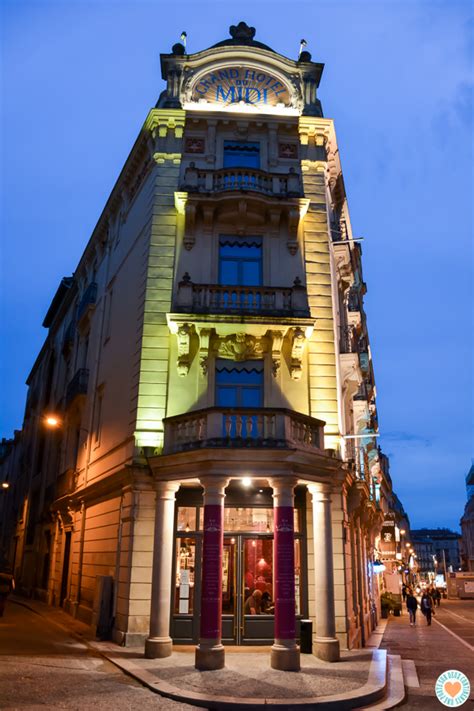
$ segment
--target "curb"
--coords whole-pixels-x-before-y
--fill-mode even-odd
[[[385,696],[387,685],[387,654],[385,650],[373,650],[367,683],[355,691],[329,696],[294,698],[266,698],[244,697],[239,698],[226,696],[207,695],[197,692],[185,691],[166,682],[158,681],[152,673],[125,659],[115,656],[115,650],[105,643],[97,643],[93,642],[89,644],[111,662],[128,674],[156,693],[168,698],[201,707],[214,710],[237,711],[244,709],[250,711],[264,707],[270,711],[298,711],[302,709],[316,708],[321,711],[344,711],[372,704]]]
[[[373,649],[368,678],[366,684],[351,692],[327,696],[296,698],[262,698],[246,697],[240,698],[225,696],[211,696],[196,692],[185,691],[166,682],[158,681],[153,674],[130,661],[116,656],[117,647],[106,642],[96,642],[83,637],[66,625],[52,619],[48,619],[48,615],[25,602],[16,599],[11,601],[25,607],[47,619],[50,623],[63,630],[82,643],[91,650],[109,661],[124,672],[135,679],[155,693],[170,699],[191,704],[200,707],[220,711],[238,711],[242,709],[249,711],[265,708],[269,711],[298,711],[316,708],[320,711],[347,711],[375,703],[384,697],[387,689],[387,650]]]

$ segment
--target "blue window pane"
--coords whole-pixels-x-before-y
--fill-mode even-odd
[[[253,388],[245,388],[245,387],[241,389],[241,406],[250,408],[262,406],[262,393],[261,389],[257,387]]]
[[[216,405],[223,407],[238,407],[237,392],[237,388],[228,387],[224,387],[217,385],[217,400]]]
[[[220,283],[224,285],[239,285],[239,263],[236,261],[226,260],[222,260],[220,264]]]
[[[261,263],[253,261],[247,261],[242,263],[242,285],[252,286],[261,285]]]
[[[240,244],[224,244],[226,243],[220,245],[220,256],[224,258],[239,259],[261,259],[262,247],[261,245],[253,244],[249,245],[244,243]]]
[[[258,142],[248,142],[244,141],[240,142],[234,141],[224,141],[224,167],[247,167],[256,169],[260,169],[260,146]]]

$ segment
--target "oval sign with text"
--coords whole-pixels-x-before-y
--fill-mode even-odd
[[[242,103],[261,107],[266,106],[289,106],[291,99],[288,86],[273,74],[262,69],[248,66],[224,67],[214,69],[199,77],[192,89],[191,100],[197,102],[204,100],[210,103],[225,106]]]

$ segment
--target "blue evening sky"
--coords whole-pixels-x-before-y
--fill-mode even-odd
[[[21,428],[26,393],[25,380],[46,334],[40,325],[61,277],[72,273],[147,113],[163,88],[159,67],[159,52],[168,52],[184,29],[188,34],[188,52],[195,52],[227,37],[229,25],[243,20],[257,28],[256,39],[295,59],[303,36],[314,59],[326,64],[319,93],[325,115],[335,119],[354,233],[363,237],[364,274],[368,287],[366,303],[377,385],[381,445],[390,458],[394,485],[416,527],[424,525],[457,527],[465,502],[464,478],[472,457],[472,172],[472,97],[473,15],[470,0],[310,0],[257,0],[236,2],[96,0],[42,1],[2,0],[2,230],[1,279],[2,399],[0,436],[10,436],[15,428]]]

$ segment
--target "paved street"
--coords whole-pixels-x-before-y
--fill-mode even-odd
[[[141,709],[162,709],[172,711],[190,711],[196,707],[171,701],[157,695],[142,686],[69,634],[65,630],[19,603],[9,600],[7,604],[4,618],[0,618],[0,710],[27,709],[63,709],[83,711],[102,709],[124,710]]]
[[[466,674],[471,682],[471,700],[461,707],[467,711],[472,711],[474,698],[474,601],[451,601],[443,600],[440,609],[436,608],[436,615],[431,626],[427,626],[425,619],[418,610],[416,628],[411,628],[406,614],[399,618],[391,618],[384,634],[381,649],[386,649],[393,654],[400,654],[403,660],[414,660],[420,684],[419,688],[411,686],[408,690],[408,698],[402,709],[422,709],[428,711],[445,708],[436,698],[434,690],[437,677],[443,672],[450,669],[456,669]]]

